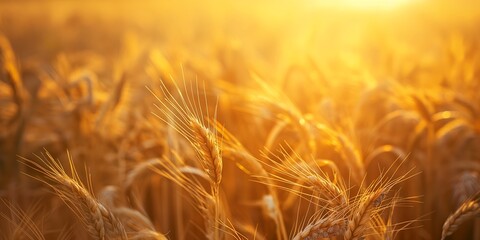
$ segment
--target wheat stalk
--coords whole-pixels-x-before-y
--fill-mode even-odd
[[[141,205],[138,201],[136,194],[134,190],[134,185],[137,180],[146,178],[146,175],[150,172],[155,168],[159,168],[163,166],[160,159],[156,158],[153,158],[140,163],[135,165],[133,169],[129,171],[126,177],[123,185],[125,190],[125,193],[133,208],[143,211],[143,207]]]

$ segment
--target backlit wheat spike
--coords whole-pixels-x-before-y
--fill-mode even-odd
[[[184,94],[176,84],[176,95],[174,96],[162,81],[161,91],[163,96],[159,96],[151,91],[161,104],[156,106],[163,115],[155,115],[160,119],[177,131],[189,141],[197,153],[199,162],[207,173],[211,178],[213,185],[217,185],[213,190],[217,189],[221,181],[221,175],[223,166],[221,154],[220,143],[215,129],[202,120],[209,117],[208,106],[206,106],[206,116],[203,115],[203,111],[200,105],[200,94],[197,82],[195,86],[191,86],[189,91],[185,85],[185,92]],[[197,96],[189,97],[190,93]],[[204,96],[205,103],[207,100],[205,94]],[[216,111],[214,117],[216,117]]]
[[[314,191],[319,194],[323,194],[325,196],[325,200],[329,202],[331,206],[345,206],[347,202],[346,196],[344,195],[344,191],[343,191],[336,185],[332,182],[325,179],[321,178],[318,176],[308,176],[307,179],[306,183],[313,188]]]
[[[460,225],[473,218],[480,215],[480,207],[479,203],[477,198],[477,200],[469,200],[465,202],[452,214],[448,218],[445,222],[442,229],[442,240],[448,236],[452,234],[458,229]]]
[[[45,178],[39,180],[49,185],[66,204],[72,209],[79,219],[85,226],[93,239],[128,239],[123,225],[113,213],[102,204],[96,200],[93,196],[83,185],[80,181],[71,159],[69,158],[72,177],[67,174],[61,164],[55,161],[47,151],[43,159],[38,156],[39,163],[32,160],[24,159],[24,163],[29,167],[42,174]]]
[[[347,224],[346,220],[342,219],[337,219],[333,216],[327,218],[321,219],[313,223],[308,225],[304,228],[297,235],[293,237],[293,240],[314,240],[326,238],[331,238],[336,237],[341,235],[345,232],[347,228]]]
[[[222,171],[223,165],[219,147],[216,139],[212,132],[203,126],[195,118],[191,122],[191,126],[196,138],[195,147],[200,155],[202,156],[202,163],[203,167],[215,185],[219,185],[221,181],[222,175]]]
[[[363,239],[366,229],[369,228],[369,222],[375,210],[380,207],[380,205],[385,197],[385,189],[380,189],[363,197],[359,200],[360,202],[358,208],[353,208],[353,214],[350,219],[348,225],[347,229],[344,235],[344,240],[356,240]]]
[[[203,115],[203,111],[201,107],[200,93],[198,87],[198,82],[194,85],[190,85],[190,90],[185,86],[184,92],[181,91],[174,81],[176,93],[175,97],[165,84],[161,82],[162,97],[157,95],[151,91],[160,103],[156,107],[163,115],[155,115],[161,120],[181,134],[192,146],[195,150],[199,163],[210,178],[211,196],[214,202],[214,206],[213,211],[207,211],[212,214],[208,216],[214,219],[213,226],[209,225],[208,231],[212,231],[213,235],[208,237],[214,239],[219,239],[221,234],[220,218],[222,214],[222,210],[220,205],[220,185],[222,177],[223,162],[222,161],[220,143],[215,129],[204,122],[204,119],[209,117],[208,104],[206,107],[206,116]],[[197,196],[205,195],[201,191],[195,194],[200,203],[203,200]],[[207,102],[206,92],[204,94],[204,101]],[[216,108],[215,110],[214,119],[216,118]],[[186,83],[184,76],[184,84]],[[189,96],[192,93],[193,97]]]

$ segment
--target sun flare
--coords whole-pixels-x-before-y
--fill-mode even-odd
[[[389,10],[404,6],[409,4],[413,2],[413,0],[320,0],[316,1],[319,6],[324,6],[355,9],[362,10]]]

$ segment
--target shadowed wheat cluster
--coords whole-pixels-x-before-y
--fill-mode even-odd
[[[0,2],[0,235],[2,239],[280,239],[359,239],[480,239],[480,10],[480,5],[463,1],[457,4],[440,1],[369,1],[300,0],[296,1],[251,0],[241,1],[129,1],[22,1]]]

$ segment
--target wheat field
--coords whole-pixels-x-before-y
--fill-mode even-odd
[[[297,240],[331,239],[480,239],[480,4],[462,0],[458,2],[419,0],[395,5],[389,1],[267,0],[224,1],[218,0],[196,1],[123,0],[115,1],[5,0],[0,6],[0,239],[259,239]]]

